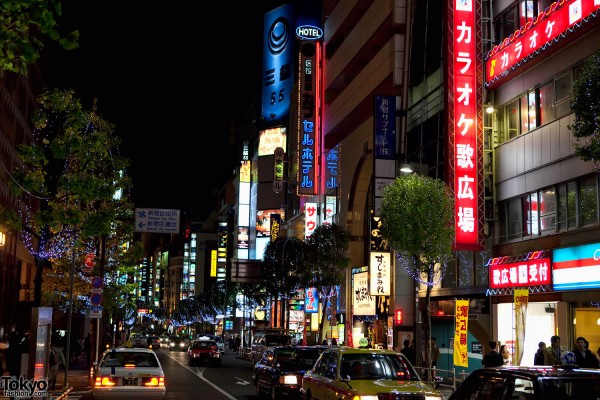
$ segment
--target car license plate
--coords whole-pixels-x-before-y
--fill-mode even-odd
[[[123,378],[123,385],[126,386],[136,386],[137,384],[137,378],[135,377],[127,377]]]

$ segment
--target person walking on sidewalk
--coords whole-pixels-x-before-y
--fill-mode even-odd
[[[49,364],[49,371],[48,373],[50,389],[53,391],[55,390],[56,381],[59,367],[59,359],[54,349],[55,348],[50,347]]]

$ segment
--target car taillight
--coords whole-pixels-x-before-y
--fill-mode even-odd
[[[298,385],[298,376],[296,375],[284,375],[279,378],[280,383],[287,385]]]
[[[143,385],[146,386],[150,386],[163,387],[165,386],[164,381],[164,377],[150,377],[148,378],[143,378]]]
[[[99,376],[95,378],[95,381],[94,386],[98,387],[105,386],[115,386],[117,382],[116,383],[116,378],[112,378],[107,376]]]
[[[211,350],[214,351],[216,351],[217,350],[217,346],[211,346]]]

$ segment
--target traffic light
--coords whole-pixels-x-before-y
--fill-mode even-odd
[[[394,317],[394,321],[395,325],[402,325],[403,319],[403,310],[401,309],[396,309],[395,312]]]

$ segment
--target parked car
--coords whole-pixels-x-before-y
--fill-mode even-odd
[[[214,340],[201,338],[198,340],[194,340],[190,345],[187,351],[188,364],[191,366],[195,366],[201,363],[207,363],[216,366],[220,366],[222,358],[221,359],[222,354]]]
[[[161,345],[161,342],[159,337],[158,336],[150,335],[147,339],[148,347],[154,349],[160,349]]]
[[[594,369],[581,369],[575,366],[562,366],[543,366],[529,367],[511,366],[479,369],[471,372],[451,395],[448,400],[507,399],[530,400],[597,400],[600,396],[600,370]]]
[[[252,379],[256,387],[256,394],[258,399],[262,398],[264,394],[269,394],[271,399],[290,398],[300,398],[300,390],[304,373],[308,370],[312,368],[319,356],[327,347],[325,346],[275,346],[265,351],[262,358],[255,364]]]
[[[251,347],[251,360],[254,364],[259,361],[265,351],[270,347],[274,346],[291,345],[291,335],[280,332],[256,332],[253,337]]]
[[[158,400],[164,400],[166,393],[165,376],[161,364],[153,350],[142,348],[134,348],[120,347],[107,350],[103,353],[99,362],[94,364],[92,379],[92,395],[95,400],[131,399]]]
[[[187,351],[188,344],[188,340],[186,338],[182,338],[177,336],[171,336],[169,339],[169,351]]]
[[[412,365],[405,356],[392,350],[374,349],[358,349],[341,346],[326,349],[321,355],[312,369],[306,372],[303,378],[301,391],[305,399],[334,399],[339,400],[372,399],[443,400],[443,395],[429,383],[422,380]]]

